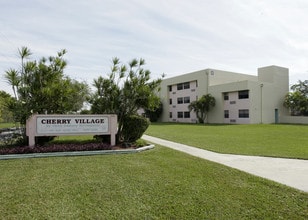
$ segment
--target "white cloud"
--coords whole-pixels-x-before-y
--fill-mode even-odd
[[[26,1],[20,0],[8,1],[0,0],[0,74],[10,67],[18,67],[19,63],[16,59],[17,47],[27,46],[34,52],[33,59],[53,55],[59,50],[63,48],[67,49],[68,53],[66,57],[69,63],[66,73],[77,79],[85,79],[90,82],[99,75],[109,72],[111,58],[117,56],[124,62],[136,57],[142,57],[146,59],[148,68],[158,77],[162,73],[172,76],[205,68],[214,68],[246,73],[255,74],[258,67],[269,65],[281,65],[290,69],[290,82],[307,79],[308,63],[308,12],[308,2],[304,0],[273,0],[269,1],[263,0],[218,0],[214,1],[206,0],[179,1],[171,0],[151,0],[147,1],[135,0],[127,1],[123,0],[83,1],[62,0],[48,1],[30,0]],[[0,80],[0,89],[4,88],[4,82]]]

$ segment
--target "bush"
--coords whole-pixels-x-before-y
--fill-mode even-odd
[[[11,146],[23,145],[27,143],[27,139],[25,135],[25,131],[24,129],[8,128],[6,129],[1,129],[0,134],[0,147]]]
[[[111,144],[111,135],[94,135],[94,139],[98,142],[104,143],[108,143]]]
[[[54,140],[55,136],[39,136],[35,137],[35,143],[39,145],[42,145],[51,141]]]
[[[140,139],[138,139],[135,143],[136,148],[144,147],[144,146],[148,145],[147,141]]]
[[[149,120],[141,116],[137,115],[131,115],[133,116],[126,117],[123,123],[123,131],[122,129],[123,141],[125,143],[132,143],[137,141],[143,134],[146,130],[150,124]]]
[[[112,148],[109,144],[97,143],[88,143],[84,144],[52,144],[44,146],[41,146],[37,145],[32,147],[30,146],[9,147],[4,148],[0,148],[0,155],[11,154],[20,154],[39,153],[60,152],[82,151],[86,151],[105,150],[111,150]]]
[[[153,110],[146,109],[145,112],[146,117],[149,118],[150,122],[157,122],[163,110],[163,105],[161,101],[160,104],[157,108],[156,108]]]

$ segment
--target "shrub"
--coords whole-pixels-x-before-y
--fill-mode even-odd
[[[3,129],[4,133],[1,133],[1,130],[0,133],[0,147],[8,146],[12,146],[23,145],[27,143],[27,140],[25,134],[25,130],[23,129],[18,129],[13,128],[9,129]]]
[[[9,147],[4,148],[0,148],[0,155],[7,154],[21,154],[38,153],[59,152],[80,151],[85,151],[106,150],[111,150],[112,148],[109,144],[97,143],[88,143],[84,144],[52,144],[44,146],[41,146],[37,145],[32,147],[30,146]]]
[[[145,114],[148,119],[149,117],[150,122],[157,122],[163,110],[163,105],[161,101],[160,104],[157,108],[153,109],[155,110],[145,109]]]
[[[42,145],[51,141],[54,140],[55,136],[39,136],[35,137],[35,143],[39,145]]]
[[[133,115],[125,118],[123,125],[122,136],[123,134],[123,142],[126,143],[132,143],[137,141],[143,134],[146,130],[150,124],[149,120],[144,117],[137,115]]]
[[[142,147],[148,145],[147,142],[147,141],[140,139],[138,139],[135,143],[136,148]]]
[[[98,142],[104,143],[108,143],[111,144],[111,135],[94,135],[94,139]]]

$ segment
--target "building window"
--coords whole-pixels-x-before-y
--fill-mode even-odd
[[[190,89],[190,82],[184,82],[186,83],[181,83],[177,84],[177,90]]]
[[[169,112],[169,118],[172,118],[172,112]]]
[[[230,101],[230,104],[236,104],[236,101]]]
[[[224,118],[229,118],[229,110],[224,110]]]
[[[190,97],[184,97],[184,103],[190,103]]]
[[[240,109],[239,112],[239,118],[249,118],[249,109]]]
[[[186,112],[184,112],[184,118],[190,118],[190,112],[188,111]]]
[[[183,84],[181,83],[182,84],[177,84],[177,90],[183,90]]]
[[[184,85],[184,89],[190,89],[190,82],[186,82],[182,84],[184,84],[183,87]]]
[[[224,93],[224,98],[225,102],[227,100],[229,100],[229,94],[228,93]]]
[[[171,85],[167,87],[169,87],[169,92],[173,91],[172,90],[172,86]]]
[[[169,102],[169,104],[172,105],[172,99],[170,97]]]
[[[249,90],[242,90],[244,91],[239,91],[238,94],[238,99],[248,99],[249,97]]]
[[[183,104],[183,98],[181,97],[179,98],[177,98],[177,103],[179,104]]]
[[[177,118],[183,118],[183,112],[177,112]]]

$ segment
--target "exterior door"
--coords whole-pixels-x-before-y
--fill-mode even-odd
[[[279,122],[279,114],[278,109],[275,109],[275,124],[278,124]]]

